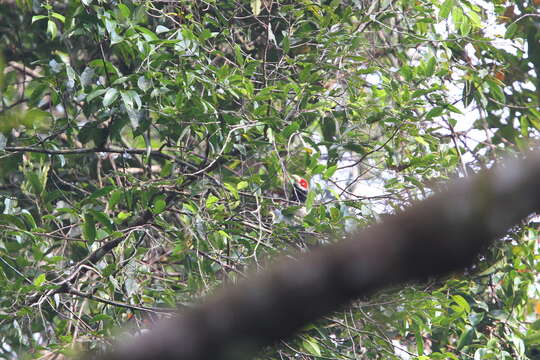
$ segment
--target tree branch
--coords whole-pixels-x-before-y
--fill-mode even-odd
[[[125,149],[121,148],[113,148],[109,147],[101,148],[96,147],[94,148],[68,149],[61,149],[57,150],[40,148],[28,147],[6,147],[1,151],[12,152],[27,152],[42,153],[52,155],[70,155],[77,154],[100,153],[139,154],[143,155],[148,154],[156,157],[160,157],[169,160],[174,160],[174,157],[157,150],[153,150],[128,148]]]
[[[354,299],[367,296],[386,286],[413,281],[420,281],[462,270],[476,259],[478,254],[494,239],[503,235],[509,227],[540,207],[540,152],[523,161],[515,161],[456,183],[446,191],[412,207],[400,214],[389,218],[383,223],[349,235],[346,240],[299,256],[298,260],[284,259],[267,272],[250,278],[236,287],[223,290],[200,305],[178,317],[164,321],[149,333],[132,339],[99,359],[107,360],[188,359],[192,360],[229,359],[246,359],[259,349],[289,336],[306,324],[347,304]]]
[[[173,308],[164,308],[156,307],[140,306],[129,304],[122,302],[106,299],[93,295],[93,294],[81,292],[73,288],[68,288],[67,293],[103,303],[114,306],[119,307],[147,312],[160,313],[172,313],[177,309]]]

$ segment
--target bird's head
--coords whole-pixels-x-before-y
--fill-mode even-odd
[[[293,185],[303,191],[307,192],[309,188],[309,184],[307,180],[297,175],[292,175],[293,181],[294,181]]]

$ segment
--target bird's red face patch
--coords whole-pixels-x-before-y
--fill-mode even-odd
[[[308,186],[308,182],[304,179],[302,178],[298,180],[299,185],[304,189],[306,189],[307,191]]]

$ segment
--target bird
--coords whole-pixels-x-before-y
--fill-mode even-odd
[[[293,224],[295,220],[306,215],[306,211],[304,206],[285,206],[287,207],[273,209],[272,213],[273,223],[282,223]],[[297,175],[291,175],[291,182],[292,188],[287,199],[302,204],[306,201],[309,187],[309,184],[307,180]]]
[[[291,195],[291,199],[298,202],[303,203],[305,202],[307,197],[309,188],[309,184],[307,180],[297,175],[292,175],[293,182],[293,186]]]

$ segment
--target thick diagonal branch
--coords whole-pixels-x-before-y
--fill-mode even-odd
[[[412,281],[421,281],[432,276],[438,276],[461,270],[473,262],[480,251],[494,239],[503,235],[509,227],[540,207],[540,154],[531,154],[527,161],[511,161],[504,166],[451,185],[448,190],[410,208],[406,211],[366,230],[357,232],[338,244],[319,249],[296,260],[283,260],[267,272],[253,277],[233,288],[224,289],[199,306],[159,325],[149,333],[135,338],[100,358],[109,360],[188,359],[192,360],[245,359],[264,346],[291,335],[305,324],[345,305],[354,299],[368,295],[385,286]]]

